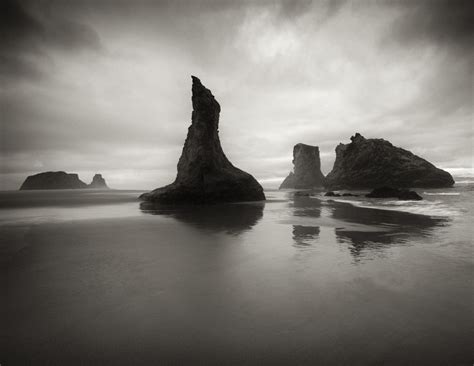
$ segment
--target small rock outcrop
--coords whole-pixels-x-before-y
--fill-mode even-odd
[[[360,189],[387,186],[391,186],[403,188],[416,187],[439,188],[452,186],[454,181],[451,175],[447,172],[437,168],[432,164],[408,151],[392,145],[389,141],[382,139],[366,139],[357,132],[351,139],[351,144],[339,144],[336,148],[336,158],[333,169],[326,177],[326,187],[333,189]]]
[[[174,182],[166,186],[141,195],[140,198],[146,201],[161,203],[202,203],[252,201],[265,200],[263,189],[253,176],[233,166],[224,153],[221,146],[218,133],[220,106],[209,89],[203,86],[200,80],[192,75],[192,103],[193,107],[192,120],[177,168],[177,176]]]
[[[71,174],[62,171],[56,172],[45,172],[30,176],[29,175],[21,186],[19,190],[35,190],[58,189],[77,189],[86,188],[89,186],[78,178],[78,174],[71,173]]]
[[[93,178],[91,183],[89,184],[88,188],[101,189],[109,189],[104,178],[103,178],[101,174],[95,174]]]
[[[366,195],[366,197],[373,198],[397,198],[400,200],[422,200],[423,198],[414,191],[410,191],[405,189],[399,189],[385,186],[376,188]]]
[[[319,147],[300,143],[295,145],[293,151],[293,157],[294,171],[289,173],[289,174],[282,183],[279,188],[282,189],[288,188],[303,189],[309,189],[323,186],[325,178],[321,171],[320,157],[319,152]]]
[[[324,196],[331,197],[358,197],[359,195],[360,194],[347,193],[339,194],[341,193],[336,193],[332,191],[329,191],[325,193]]]

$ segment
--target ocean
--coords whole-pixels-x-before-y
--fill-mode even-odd
[[[2,286],[0,364],[5,365],[36,364],[276,365],[472,365],[474,330],[474,266],[473,247],[474,181],[463,180],[450,189],[418,189],[424,200],[410,202],[352,197],[325,197],[321,191],[309,196],[294,195],[292,191],[266,190],[267,202],[190,206],[152,206],[136,200],[141,191],[83,190],[0,192],[0,266]]]

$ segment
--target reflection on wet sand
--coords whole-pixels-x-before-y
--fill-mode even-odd
[[[294,196],[293,202],[292,200],[289,206],[293,208],[293,216],[299,216],[312,217],[319,218],[321,215],[321,201],[304,196]]]
[[[140,205],[140,210],[146,214],[168,216],[201,229],[213,231],[222,231],[234,235],[238,235],[252,228],[263,216],[264,202],[229,204],[201,205],[192,205],[194,206],[182,205],[175,206],[169,205],[161,205],[143,201]]]
[[[292,213],[294,216],[315,218],[319,218],[321,215],[321,201],[313,199],[307,196],[293,196],[293,201],[291,201],[290,206],[292,209]],[[320,226],[298,225],[293,225],[292,235],[293,234],[294,245],[297,247],[306,247],[312,245],[319,236],[320,230]]]
[[[377,231],[371,232],[346,230],[343,228],[336,228],[335,232],[337,240],[341,243],[351,243],[350,251],[355,256],[359,256],[363,250],[377,249],[386,245],[397,244],[402,244],[416,237],[424,237],[432,235],[433,228],[447,224],[447,218],[436,218],[424,215],[419,215],[410,213],[357,207],[345,203],[333,202],[331,209],[333,218],[342,221],[354,223],[361,223],[383,227],[387,228],[387,231]]]
[[[293,225],[293,238],[295,246],[303,247],[311,245],[319,236],[320,230],[320,226],[311,226]]]
[[[354,257],[359,257],[363,251],[379,250],[385,246],[404,243],[418,237],[426,237],[432,235],[435,228],[446,224],[448,219],[397,211],[381,210],[353,206],[352,204],[330,201],[322,201],[313,197],[301,196],[294,196],[289,203],[290,215],[297,219],[302,223],[293,223],[292,228],[293,245],[297,247],[311,246],[320,236],[320,226],[334,227],[334,231],[337,242],[344,244],[349,244],[349,250]],[[303,217],[309,219],[303,221]]]

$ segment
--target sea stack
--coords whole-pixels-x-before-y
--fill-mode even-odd
[[[326,177],[326,187],[333,189],[362,189],[386,186],[401,188],[419,187],[434,188],[449,187],[455,184],[452,176],[447,172],[437,168],[432,164],[408,151],[392,145],[389,141],[382,139],[366,139],[357,132],[351,139],[351,144],[339,144],[336,148],[336,158],[333,169]]]
[[[282,189],[288,188],[303,189],[309,189],[323,186],[325,179],[321,171],[320,157],[319,152],[319,147],[299,143],[294,146],[293,153],[293,157],[294,171],[289,173],[289,174],[282,183],[279,188]]]
[[[97,189],[109,189],[104,178],[103,178],[101,174],[95,174],[92,181],[89,185],[88,187],[90,188]]]
[[[192,120],[177,168],[177,177],[173,183],[141,195],[140,198],[146,201],[161,203],[204,203],[250,201],[265,200],[263,189],[253,176],[233,166],[224,154],[219,140],[218,129],[220,106],[209,89],[203,86],[200,80],[192,75]]]
[[[77,189],[86,188],[89,186],[78,178],[78,174],[71,173],[67,173],[63,171],[59,171],[55,172],[45,172],[30,176],[29,175],[21,186],[19,190],[34,190],[57,189]]]

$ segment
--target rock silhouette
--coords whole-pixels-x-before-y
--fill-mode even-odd
[[[282,183],[279,188],[282,189],[286,188],[307,189],[323,186],[325,178],[320,169],[321,163],[320,165],[319,147],[300,143],[295,145],[293,151],[293,156],[294,172],[290,172],[289,174]]]
[[[359,195],[360,194],[347,193],[339,194],[341,193],[336,193],[332,191],[329,191],[325,193],[324,196],[329,197],[358,197]]]
[[[101,174],[95,174],[92,181],[89,185],[88,187],[90,188],[99,189],[109,189],[104,178],[103,178]]]
[[[77,189],[86,188],[89,186],[78,178],[78,174],[71,173],[67,173],[63,171],[59,171],[55,172],[45,172],[30,176],[29,175],[21,186],[19,190],[34,190],[57,189]]]
[[[202,203],[248,201],[265,200],[263,189],[253,176],[233,166],[224,154],[219,140],[218,129],[220,106],[209,89],[203,86],[200,80],[192,75],[192,123],[188,130],[188,134],[177,167],[177,176],[174,182],[166,186],[141,195],[141,199],[148,201],[163,203]]]
[[[414,191],[410,191],[406,189],[400,189],[389,187],[378,187],[373,190],[368,194],[366,194],[366,197],[373,198],[397,198],[400,200],[421,200],[423,199],[419,194]]]
[[[351,144],[339,144],[336,148],[336,158],[333,169],[326,177],[326,187],[333,189],[369,188],[385,186],[390,186],[399,188],[420,187],[451,187],[454,183],[452,176],[447,172],[435,167],[434,165],[406,150],[393,146],[390,142],[383,139],[366,139],[357,132],[351,139]]]

